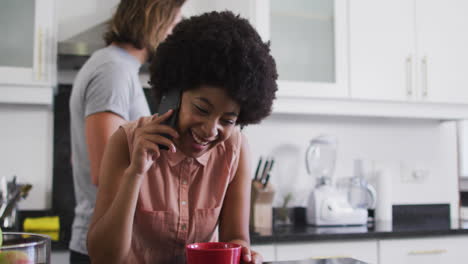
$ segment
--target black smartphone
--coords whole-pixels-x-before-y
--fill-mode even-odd
[[[162,115],[171,109],[173,109],[173,112],[170,117],[163,122],[163,124],[167,125],[173,128],[176,128],[181,101],[182,89],[177,89],[173,88],[161,95],[161,98],[156,112],[160,115]],[[164,145],[158,144],[160,149],[168,150],[168,147]],[[160,134],[167,138],[172,140],[171,136],[167,134]]]

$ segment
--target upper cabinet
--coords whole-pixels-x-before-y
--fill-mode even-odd
[[[272,54],[276,61],[279,77],[279,86],[278,97],[325,97],[329,98],[348,97],[347,26],[347,0],[296,0],[292,1],[276,0],[240,0],[236,1],[228,0],[198,0],[196,1],[189,1],[185,4],[183,12],[187,16],[213,10],[230,10],[248,19],[254,25],[264,41],[270,41]]]
[[[56,73],[56,28],[54,0],[28,0],[26,1],[2,1],[0,5],[0,34],[3,38],[0,42],[0,87],[7,87],[3,89],[9,89],[13,86],[19,86],[23,87],[36,86],[50,87],[55,83]],[[7,96],[12,95],[12,93],[1,90],[3,95]]]
[[[406,0],[351,0],[349,7],[350,53],[350,81],[351,97],[359,99],[402,100],[412,99],[416,94],[414,82],[415,62],[416,58],[415,49],[414,14],[414,2]]]
[[[186,16],[212,10],[230,10],[250,20],[265,41],[271,41],[271,50],[276,61],[279,75],[279,89],[273,111],[279,113],[414,118],[448,120],[468,118],[468,80],[465,76],[468,69],[468,37],[468,17],[465,13],[468,8],[468,0],[308,0],[198,0],[186,2]]]
[[[276,61],[279,77],[279,96],[348,97],[347,38],[346,18],[347,12],[347,0],[317,0],[313,1],[305,0],[286,1],[282,0],[271,0],[266,2],[265,7],[256,6],[262,10],[269,10],[266,16],[259,16],[266,21],[260,24],[266,27],[262,30],[271,42],[271,50]]]
[[[468,1],[462,0],[415,0],[416,25],[417,61],[415,61],[419,75],[419,80],[422,99],[431,102],[468,103],[468,34],[468,16],[466,12],[468,9]]]
[[[350,68],[350,89],[352,98],[412,102],[459,103],[468,104],[468,80],[465,76],[468,71],[468,36],[462,33],[468,30],[468,17],[465,12],[468,8],[468,2],[461,0],[449,0],[445,1],[433,0],[351,0],[349,4]]]

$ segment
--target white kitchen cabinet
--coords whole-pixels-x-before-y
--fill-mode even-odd
[[[65,250],[56,250],[51,252],[51,263],[64,264],[69,264],[69,253],[70,255],[69,251]]]
[[[349,87],[348,83],[347,38],[347,0],[313,0],[288,1],[278,0],[269,0],[269,16],[263,16],[270,21],[261,24],[269,26],[268,30],[272,53],[276,61],[279,77],[279,87],[278,96],[289,97],[348,97]]]
[[[18,86],[23,87],[36,86],[51,87],[55,81],[56,69],[56,39],[55,0],[41,0],[13,1],[1,1],[0,12],[0,34],[3,38],[0,42],[0,87],[13,87]],[[12,93],[0,90],[0,94],[7,95]]]
[[[458,263],[463,263],[468,257],[468,252],[465,247],[468,243],[468,237],[445,237],[423,238],[380,240],[379,243],[379,264],[392,264],[396,263],[401,264],[435,264]]]
[[[462,13],[468,4],[460,0],[439,1],[409,0],[296,0],[292,1],[276,0],[241,0],[237,1],[223,0],[198,0],[187,3],[184,8],[188,15],[214,10],[231,10],[250,20],[265,41],[271,41],[271,51],[276,61],[279,75],[277,99],[273,106],[273,113],[332,115],[435,119],[440,120],[464,119],[468,117],[468,92],[463,90],[468,80],[463,79],[468,53],[468,38],[461,34],[468,25],[468,17]]]
[[[279,76],[279,86],[278,97],[309,97],[344,98],[349,96],[348,90],[347,19],[347,0],[296,0],[292,1],[276,0],[258,0],[254,1],[248,0],[233,1],[227,0],[200,0],[187,3],[184,9],[185,16],[213,10],[230,10],[248,19],[254,26],[265,41],[271,41],[271,50],[277,65]]]
[[[378,259],[377,255],[378,249],[378,244],[377,240],[353,240],[355,241],[337,242],[325,242],[321,241],[309,243],[292,243],[276,244],[276,253],[277,261],[313,259],[334,258],[353,258],[372,264],[377,264]],[[396,263],[402,264],[398,262],[392,262]]]
[[[350,64],[350,81],[351,97],[359,99],[393,100],[398,101],[412,99],[415,94],[414,63],[415,59],[414,2],[406,0],[351,0],[349,6]]]
[[[275,250],[275,246],[272,244],[268,244],[264,245],[253,245],[252,244],[251,249],[259,253],[263,256],[263,260],[266,262],[276,261]]]
[[[381,100],[450,103],[468,103],[468,80],[465,76],[468,68],[468,37],[462,33],[468,29],[468,18],[464,12],[468,7],[468,2],[461,0],[438,1],[434,0],[377,0],[351,0],[349,6],[350,66],[350,89],[352,98]]]
[[[419,73],[418,82],[420,83],[422,99],[432,102],[464,103],[468,103],[468,35],[464,33],[468,31],[468,17],[466,13],[468,9],[468,1],[462,0],[415,0],[416,20],[416,26],[417,60],[415,64]]]

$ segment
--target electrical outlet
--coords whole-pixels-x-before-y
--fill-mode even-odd
[[[416,169],[411,172],[412,180],[415,183],[422,183],[426,181],[429,176],[429,171],[426,169]]]
[[[420,184],[425,182],[429,177],[429,170],[424,168],[421,168],[421,166],[415,167],[411,167],[408,163],[404,162],[400,162],[400,170],[401,182],[403,183]]]

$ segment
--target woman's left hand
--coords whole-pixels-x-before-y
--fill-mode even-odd
[[[242,247],[241,254],[241,263],[246,263],[259,264],[263,263],[263,259],[262,255],[251,249],[247,247]]]

